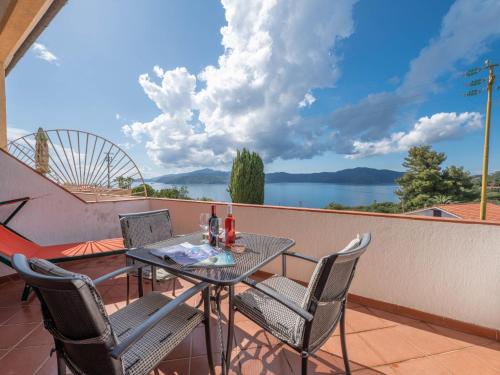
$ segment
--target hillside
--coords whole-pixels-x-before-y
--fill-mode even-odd
[[[277,172],[266,174],[266,183],[298,183],[302,182],[323,183],[351,184],[364,185],[386,185],[395,183],[395,179],[402,175],[402,172],[390,170],[383,170],[361,167],[346,169],[335,172],[327,172],[295,174],[283,172]],[[215,170],[206,168],[191,172],[165,175],[149,179],[146,181],[177,185],[198,184],[227,184],[229,180],[229,172]]]

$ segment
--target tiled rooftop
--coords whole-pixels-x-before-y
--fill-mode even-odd
[[[350,304],[347,313],[347,340],[353,374],[500,374],[500,343],[429,324],[357,304]],[[43,329],[38,301],[32,296],[26,304],[19,301],[24,284],[19,280],[3,278],[0,285],[0,368],[2,374],[56,374],[55,356],[49,357],[52,341],[50,335]],[[299,355],[284,345],[278,345],[278,341],[237,312],[236,319],[235,341],[237,345],[233,352],[232,373],[247,374],[300,374]],[[162,362],[154,374],[208,374],[203,328],[200,327]],[[310,374],[329,374],[344,373],[338,334],[336,332],[310,362]],[[124,265],[123,255],[64,263],[63,267],[86,274],[94,278]],[[103,283],[99,288],[109,314],[125,305],[125,277]],[[166,294],[171,295],[169,282],[158,285]],[[177,287],[186,289],[190,283],[181,281]],[[214,349],[218,347],[214,332]],[[238,286],[237,292],[245,288]]]
[[[480,220],[480,203],[459,203],[455,204],[448,204],[436,205],[440,208],[445,211],[458,216],[459,217],[466,220]],[[487,208],[486,212],[487,220],[492,221],[500,221],[500,205],[492,203],[487,203]]]

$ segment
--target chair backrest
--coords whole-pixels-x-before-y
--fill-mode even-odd
[[[143,246],[168,239],[173,237],[172,225],[170,215],[168,209],[153,211],[118,215],[120,222],[125,246],[128,248],[134,248]]]
[[[321,346],[335,328],[340,319],[346,299],[349,288],[354,275],[357,263],[360,257],[366,250],[371,240],[371,233],[365,233],[352,241],[341,251],[321,258],[316,267],[309,283],[308,288],[302,307],[311,313],[314,317],[311,323],[304,326],[301,332],[303,343],[312,351]]]
[[[110,349],[115,346],[117,342],[100,296],[93,283],[87,276],[70,272],[59,267],[46,260],[34,258],[28,260],[23,254],[15,254],[12,258],[12,264],[24,281],[33,288],[41,304],[44,323],[45,328],[53,335],[57,349],[63,356],[68,367],[76,374],[123,374],[122,361],[110,357]]]

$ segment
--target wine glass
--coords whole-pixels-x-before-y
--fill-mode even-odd
[[[203,239],[202,242],[204,243],[208,243],[208,223],[211,216],[209,213],[203,213],[201,214],[200,215],[200,220],[199,224],[202,231],[203,231],[203,236],[202,234]]]

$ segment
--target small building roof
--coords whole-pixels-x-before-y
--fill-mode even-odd
[[[445,204],[437,205],[430,208],[433,209],[437,208],[441,210],[452,214],[460,218],[467,220],[480,220],[480,203],[456,203],[452,204]],[[486,220],[491,221],[500,221],[500,205],[495,204],[491,203],[487,203],[486,216]]]

